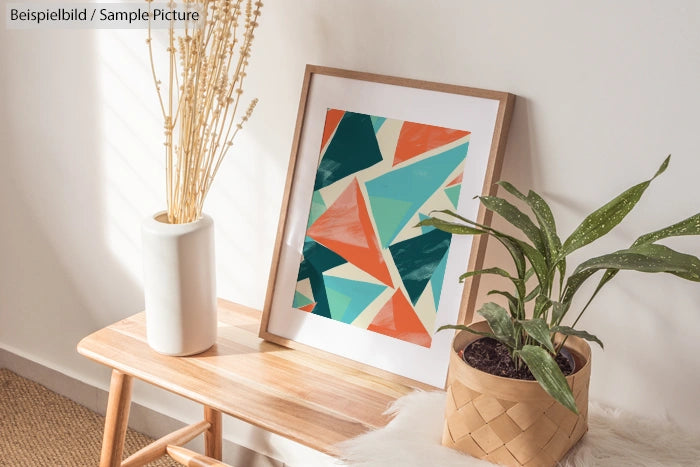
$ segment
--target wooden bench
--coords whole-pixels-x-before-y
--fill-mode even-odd
[[[144,313],[139,313],[100,330],[83,339],[77,347],[80,354],[113,369],[102,449],[100,467],[141,466],[165,454],[169,447],[183,444],[204,432],[205,438],[205,455],[220,461],[222,456],[222,414],[229,415],[332,456],[339,456],[336,444],[387,424],[390,419],[383,413],[393,401],[417,388],[429,388],[397,376],[371,374],[333,357],[290,349],[259,339],[258,334],[261,311],[224,301],[219,301],[219,335],[216,345],[204,353],[189,357],[171,357],[155,353],[146,343]],[[184,428],[155,442],[122,462],[124,441],[128,420],[133,377],[201,404],[204,408],[204,420]]]

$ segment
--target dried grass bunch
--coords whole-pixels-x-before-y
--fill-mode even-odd
[[[160,80],[154,63],[152,32],[150,22],[147,41],[152,72],[164,121],[166,161],[166,181],[168,221],[172,223],[185,223],[195,221],[201,216],[203,203],[218,170],[236,135],[251,115],[257,103],[257,98],[252,100],[243,114],[237,118],[241,96],[255,31],[263,4],[249,0],[183,0],[179,7],[198,9],[202,18],[198,26],[189,24],[177,31],[172,22],[168,32],[167,58],[169,65],[166,86]],[[171,9],[176,7],[175,2],[170,2]],[[152,0],[146,0],[149,4],[149,14]]]

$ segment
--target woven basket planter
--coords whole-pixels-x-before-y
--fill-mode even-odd
[[[455,336],[451,353],[447,385],[447,400],[442,444],[493,463],[509,466],[543,467],[554,466],[581,438],[587,430],[588,398],[591,353],[589,345],[581,339],[570,336],[565,345],[573,355],[576,362],[576,372],[566,378],[573,392],[580,415],[572,413],[546,393],[536,381],[525,381],[494,376],[473,368],[461,359],[458,352],[480,336],[462,331]],[[485,331],[490,330],[485,322],[472,324],[475,329]]]

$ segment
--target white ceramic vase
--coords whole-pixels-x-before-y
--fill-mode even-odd
[[[170,224],[167,220],[167,214],[164,210],[143,221],[142,229],[147,340],[150,347],[162,354],[177,356],[193,355],[205,351],[216,342],[217,324],[216,290],[213,219],[205,214],[196,221],[183,224]]]

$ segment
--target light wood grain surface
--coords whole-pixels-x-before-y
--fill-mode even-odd
[[[330,455],[338,455],[336,444],[388,423],[389,418],[383,413],[395,399],[412,391],[412,387],[401,382],[372,375],[319,354],[309,354],[264,341],[257,336],[261,315],[260,311],[220,300],[219,313],[219,337],[216,345],[204,353],[189,357],[172,357],[159,354],[150,349],[146,342],[144,313],[137,314],[98,331],[82,340],[78,347],[79,353],[97,362],[139,379]]]

